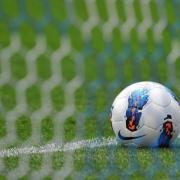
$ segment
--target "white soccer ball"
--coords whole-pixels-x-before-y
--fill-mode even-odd
[[[114,131],[118,141],[124,145],[130,145],[137,146],[164,147],[168,147],[178,135],[180,131],[180,104],[177,99],[177,98],[173,92],[164,86],[158,83],[152,82],[140,82],[131,85],[124,89],[115,99],[111,108],[110,120]]]

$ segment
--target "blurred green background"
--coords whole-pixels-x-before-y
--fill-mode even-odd
[[[41,0],[0,0],[0,149],[16,146],[22,146],[41,145],[54,142],[61,143],[85,139],[114,136],[108,121],[109,110],[115,96],[126,86],[134,82],[146,80],[156,81],[166,85],[175,91],[180,98],[180,21],[179,16],[180,2],[176,0],[171,1],[167,0],[141,0]],[[133,150],[118,147],[106,147],[95,149],[80,150],[68,153],[52,153],[44,155],[25,155],[0,159],[0,179],[64,179],[145,179],[149,178],[158,179],[178,178],[180,176],[179,153],[178,149],[152,150],[143,149]]]

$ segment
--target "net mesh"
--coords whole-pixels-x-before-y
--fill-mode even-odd
[[[180,96],[180,25],[179,16],[180,2],[176,0],[171,1],[165,0],[154,1],[148,0],[57,0],[50,1],[46,0],[0,0],[0,121],[0,149],[15,147],[22,147],[39,146],[54,143],[60,144],[73,141],[88,139],[110,137],[114,136],[107,120],[111,104],[115,96],[127,85],[137,81],[147,80],[158,81],[172,88]],[[134,179],[155,177],[159,178],[180,177],[179,153],[178,149],[160,150],[142,150],[124,149],[114,145],[100,148],[93,148],[68,152],[57,152],[42,154],[22,155],[0,158],[0,179],[91,179],[109,179],[130,178]]]

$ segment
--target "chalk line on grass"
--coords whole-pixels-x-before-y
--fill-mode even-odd
[[[63,144],[59,144],[53,143],[42,146],[34,146],[18,148],[16,148],[18,147],[1,150],[0,151],[0,157],[7,157],[29,154],[39,154],[55,152],[60,152],[73,151],[79,149],[83,149],[88,148],[92,149],[93,148],[106,146],[115,145],[117,144],[117,142],[115,138],[110,137],[108,138],[97,138],[89,140],[84,140],[68,143]]]

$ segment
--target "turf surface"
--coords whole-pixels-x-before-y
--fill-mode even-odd
[[[62,81],[52,88],[50,92],[50,104],[52,111],[45,117],[40,120],[40,144],[46,144],[54,141],[56,126],[61,126],[62,134],[60,138],[65,142],[102,137],[114,136],[108,120],[108,116],[111,104],[115,96],[127,85],[137,81],[151,80],[160,82],[172,88],[176,93],[180,98],[180,92],[177,85],[180,79],[180,60],[178,57],[174,63],[174,69],[170,69],[166,59],[173,49],[171,45],[174,40],[180,41],[180,33],[178,29],[178,8],[180,4],[176,1],[171,2],[167,0],[162,2],[167,20],[167,24],[162,30],[162,39],[160,42],[156,41],[153,30],[154,26],[162,17],[161,6],[157,5],[156,1],[150,1],[149,5],[151,18],[153,23],[146,31],[146,40],[141,43],[137,31],[139,23],[142,23],[144,17],[142,12],[143,8],[139,1],[134,1],[133,6],[135,14],[136,24],[129,33],[129,40],[125,41],[123,35],[120,30],[122,26],[128,19],[128,15],[125,11],[125,1],[120,0],[115,3],[119,25],[112,30],[112,38],[107,42],[103,36],[103,25],[108,22],[109,15],[106,1],[95,1],[99,22],[94,25],[90,32],[89,37],[84,37],[82,24],[88,21],[89,17],[87,3],[82,0],[74,0],[72,4],[68,1],[64,1],[52,0],[49,5],[47,1],[20,1],[0,0],[0,52],[11,45],[11,37],[15,32],[19,35],[21,42],[21,48],[9,58],[10,80],[0,86],[0,135],[1,141],[8,135],[7,128],[7,113],[11,112],[19,103],[17,96],[17,83],[27,77],[27,73],[34,73],[36,81],[29,86],[25,91],[25,98],[28,111],[15,118],[15,130],[18,141],[4,146],[8,148],[17,144],[33,145],[26,143],[34,131],[32,114],[39,111],[43,105],[43,98],[42,88],[43,84],[53,76],[52,66],[54,62],[52,61],[51,56],[58,48],[63,46],[63,38],[69,39],[70,47],[70,52],[60,60],[57,69],[57,73]],[[65,179],[77,179],[80,177],[84,179],[117,179],[121,178],[140,179],[144,179],[148,178],[159,179],[180,178],[179,152],[178,148],[170,149],[158,149],[154,150],[146,149],[133,149],[123,148],[119,146],[113,146],[94,149],[77,150],[73,153],[72,168]],[[55,114],[64,110],[67,104],[67,93],[65,87],[79,75],[78,66],[74,53],[81,54],[83,69],[83,73],[80,77],[83,81],[81,85],[74,93],[72,102],[75,106],[75,110],[70,117],[66,118],[63,124],[59,124],[55,118]],[[39,55],[34,63],[34,72],[29,72],[27,61],[27,53],[35,47],[39,33],[45,37],[47,47],[43,53]],[[41,179],[48,180],[53,179],[55,173],[62,170],[65,165],[66,159],[71,154],[56,152],[50,155],[50,164],[51,170],[49,174]],[[19,178],[20,180],[33,179],[35,173],[41,170],[44,164],[43,160],[45,155],[29,155],[27,162],[29,168],[26,173]],[[18,157],[6,157],[3,160],[0,170],[0,179],[8,179],[11,172],[16,171],[23,161]],[[3,60],[0,58],[0,75],[2,74]],[[75,11],[70,11],[72,7]]]

